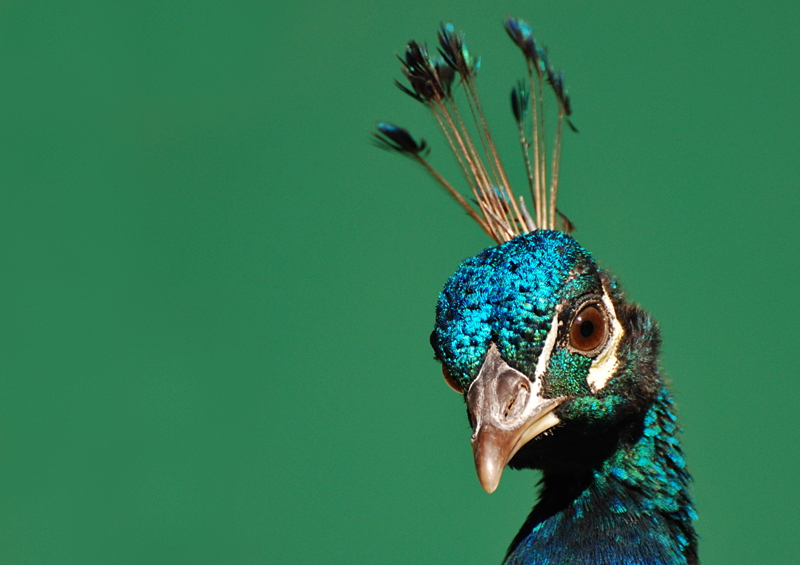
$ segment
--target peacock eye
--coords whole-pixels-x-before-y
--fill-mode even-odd
[[[442,364],[442,370],[444,378],[447,384],[451,389],[460,394],[463,394],[463,390],[457,381],[453,378],[448,369],[446,365]]]
[[[607,318],[597,304],[589,304],[582,308],[572,322],[569,333],[569,345],[577,352],[584,355],[590,356],[602,350],[608,340],[609,334],[608,323]]]

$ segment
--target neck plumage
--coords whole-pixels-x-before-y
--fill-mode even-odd
[[[678,429],[669,394],[664,388],[640,421],[630,430],[629,439],[620,443],[611,455],[594,468],[569,476],[562,472],[545,472],[540,500],[509,549],[506,564],[580,563],[698,564],[695,532],[692,523],[695,516],[694,506],[688,487],[690,480],[677,436]]]

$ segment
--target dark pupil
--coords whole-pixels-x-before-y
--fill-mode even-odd
[[[591,321],[587,320],[582,322],[580,325],[580,332],[583,337],[586,338],[590,337],[594,331],[594,325]]]

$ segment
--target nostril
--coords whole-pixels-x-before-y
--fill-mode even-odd
[[[521,397],[524,399],[530,391],[529,385],[524,380],[519,380],[516,384],[513,394],[506,404],[504,411],[504,417],[507,417],[512,411],[517,402]]]
[[[506,405],[504,412],[504,416],[507,417],[513,408],[515,403],[516,403],[517,398],[516,394]]]

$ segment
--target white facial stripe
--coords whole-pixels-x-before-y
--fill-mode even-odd
[[[561,307],[560,305],[556,307],[556,311],[552,321],[550,330],[548,331],[542,351],[537,361],[535,372],[536,381],[540,382],[541,378],[545,372],[557,338],[558,329],[561,324],[559,317]]]
[[[616,370],[618,365],[618,360],[616,354],[617,349],[623,335],[623,330],[618,320],[612,303],[608,295],[604,290],[602,301],[607,311],[611,317],[609,329],[611,336],[608,344],[593,362],[587,376],[587,381],[593,393],[599,392],[605,386]]]

